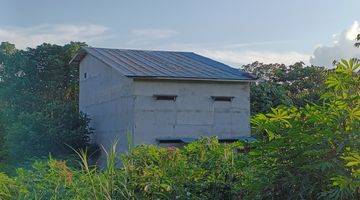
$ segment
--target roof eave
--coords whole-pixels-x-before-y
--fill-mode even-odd
[[[82,47],[69,62],[70,66],[72,64],[79,64],[86,55],[87,53],[88,55],[88,51],[83,47]]]
[[[255,82],[258,80],[256,79],[220,79],[202,78],[196,78],[188,77],[190,78],[184,77],[185,78],[177,77],[154,77],[136,76],[129,76],[127,77],[132,78],[135,80],[157,80],[176,81],[198,81],[217,82]]]

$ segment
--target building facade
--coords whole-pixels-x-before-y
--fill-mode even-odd
[[[193,53],[183,52],[124,50],[95,48],[83,48],[71,62],[80,64],[80,87],[79,102],[80,110],[88,115],[91,119],[91,125],[95,131],[94,141],[107,148],[117,139],[119,151],[126,151],[129,145],[150,144],[172,145],[189,142],[203,136],[216,136],[223,141],[233,141],[250,136],[250,99],[249,84],[255,79],[251,75],[223,64]]]

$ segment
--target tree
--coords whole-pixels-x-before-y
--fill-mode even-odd
[[[252,84],[250,88],[251,94],[250,99],[251,109],[251,113],[253,114],[265,112],[268,112],[271,108],[276,107],[280,105],[289,105],[287,106],[293,105],[293,103],[291,99],[287,94],[287,92],[283,86],[273,83],[262,83],[258,84]]]
[[[331,72],[326,81],[326,91],[321,96],[323,102],[319,104],[308,104],[302,108],[290,107],[283,107],[273,108],[270,113],[256,115],[252,120],[254,131],[262,140],[254,148],[252,166],[257,166],[256,175],[248,177],[258,181],[254,194],[266,194],[265,198],[312,199],[318,198],[327,199],[358,199],[360,186],[360,159],[359,155],[360,143],[359,137],[360,123],[360,78],[358,72],[360,63],[353,59],[348,61],[344,60],[338,63],[335,71]]]
[[[265,112],[269,112],[271,107],[275,107],[281,105],[294,105],[300,107],[306,105],[306,103],[316,103],[320,101],[320,96],[321,92],[324,88],[324,82],[327,72],[326,68],[313,66],[305,66],[304,62],[300,62],[287,66],[283,64],[266,64],[255,62],[254,63],[242,66],[244,70],[253,74],[260,78],[260,82],[251,85],[251,104],[252,113]]]
[[[15,45],[8,42],[1,42],[0,46],[0,50],[1,54],[9,55],[13,54],[18,50],[15,47]]]
[[[6,157],[13,161],[18,161],[33,157],[46,156],[50,153],[54,155],[66,155],[73,151],[67,145],[77,148],[83,148],[88,144],[91,131],[88,126],[88,119],[82,114],[79,115],[78,104],[78,67],[69,65],[69,61],[79,48],[85,45],[84,43],[73,42],[63,46],[47,44],[43,44],[35,48],[29,48],[26,50],[17,50],[14,45],[7,43],[2,43],[0,47],[0,55],[2,66],[0,88],[0,104],[1,108],[0,123],[3,126],[2,135],[3,146],[0,148],[6,150]]]

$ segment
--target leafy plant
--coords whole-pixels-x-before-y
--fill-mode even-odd
[[[230,144],[220,144],[216,138],[203,138],[182,148],[169,147],[165,148],[149,145],[133,147],[129,143],[129,152],[120,156],[116,151],[116,142],[111,149],[105,151],[108,159],[106,167],[102,168],[89,164],[87,151],[76,151],[80,162],[77,167],[68,165],[68,162],[51,158],[45,161],[38,161],[33,164],[31,169],[19,168],[12,178],[0,172],[0,198],[5,199],[143,199],[360,199],[360,141],[359,137],[360,123],[360,80],[358,72],[360,65],[356,60],[341,60],[334,71],[329,74],[325,82],[326,86],[318,104],[309,104],[300,107],[290,106],[282,106],[271,108],[269,113],[258,114],[252,118],[253,134],[259,139],[253,143],[237,142]],[[17,117],[27,119],[31,122],[20,123],[15,126],[19,130],[16,135],[27,134],[26,130],[56,130],[50,133],[62,132],[52,124],[45,128],[39,125],[43,115],[34,112],[31,116],[29,113]],[[132,141],[130,134],[127,141]]]
[[[271,109],[281,105],[289,106],[293,105],[297,107],[303,107],[309,103],[321,103],[320,97],[325,87],[324,82],[328,72],[324,67],[306,66],[301,61],[288,66],[281,64],[273,63],[275,64],[265,64],[257,62],[242,66],[244,70],[252,73],[259,78],[259,82],[251,84],[251,111],[253,114],[269,112]]]
[[[297,199],[329,198],[334,199],[350,199],[359,197],[359,189],[358,180],[352,171],[357,170],[348,168],[356,165],[355,156],[357,152],[347,152],[346,149],[359,149],[360,142],[359,138],[360,122],[359,114],[360,98],[360,80],[357,72],[360,65],[356,60],[342,60],[337,66],[336,70],[326,79],[327,91],[322,96],[323,103],[319,105],[307,105],[303,108],[283,107],[272,109],[272,113],[256,115],[252,120],[254,132],[260,136],[265,138],[264,143],[257,147],[257,162],[261,167],[263,162],[268,164],[260,170],[265,170],[266,175],[273,178],[265,182],[255,194],[266,194],[270,197]],[[346,165],[343,160],[347,161]]]
[[[52,156],[61,157],[65,157],[73,152],[65,145],[70,145],[76,148],[84,148],[89,145],[89,137],[92,131],[88,126],[89,120],[85,115],[79,114],[78,103],[78,67],[69,65],[69,61],[79,48],[86,44],[80,43],[72,43],[62,46],[47,44],[43,44],[35,48],[29,48],[26,50],[17,50],[14,45],[3,41],[0,46],[0,141],[0,158],[2,162],[14,164],[22,164],[28,160],[34,158],[47,157],[51,152]]]

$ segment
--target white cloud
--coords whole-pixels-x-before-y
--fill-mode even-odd
[[[285,51],[281,52],[275,51],[256,51],[235,49],[238,47],[242,47],[258,45],[278,44],[285,43],[289,43],[292,41],[269,41],[253,43],[245,43],[220,46],[217,48],[199,48],[194,50],[194,51],[217,60],[222,61],[226,63],[238,65],[250,63],[256,61],[267,63],[277,63],[292,64],[299,61],[302,61],[306,63],[310,63],[314,65],[331,67],[334,60],[338,60],[342,58],[348,59],[355,57],[360,58],[360,49],[354,47],[355,39],[360,32],[360,25],[358,21],[355,21],[350,27],[340,33],[333,34],[333,44],[329,46],[320,45],[316,45],[313,55],[305,54],[293,51]],[[213,50],[215,49],[222,49],[220,50]]]
[[[305,54],[293,51],[279,51],[256,50],[252,50],[242,47],[259,46],[265,46],[277,44],[285,44],[290,43],[295,41],[286,40],[282,41],[267,41],[247,43],[234,43],[230,44],[208,43],[176,43],[164,45],[158,47],[155,49],[164,49],[178,51],[192,51],[201,55],[206,56],[211,58],[228,64],[234,67],[239,67],[245,64],[248,64],[257,61],[265,63],[276,63],[293,64],[296,62],[302,61],[308,64],[310,56],[309,54]]]
[[[226,45],[223,47],[228,48],[238,48],[245,47],[262,46],[266,46],[273,45],[286,44],[294,42],[296,40],[278,40],[274,41],[264,41],[258,42],[242,43],[238,43]]]
[[[298,52],[283,52],[261,51],[229,51],[223,50],[225,51],[209,50],[198,50],[197,53],[207,56],[216,60],[219,60],[230,64],[234,64],[239,66],[257,61],[265,63],[274,63],[293,64],[299,61],[308,62],[310,55],[298,53]]]
[[[148,39],[162,39],[172,37],[177,34],[178,34],[178,32],[173,30],[167,29],[135,29],[131,31],[131,34],[136,37],[144,37]]]
[[[178,32],[174,30],[168,29],[162,29],[151,28],[147,29],[134,29],[130,31],[130,39],[124,44],[131,48],[135,47],[136,48],[148,48],[149,46],[153,48],[160,42],[161,42],[166,39],[171,38],[178,34]]]
[[[50,43],[63,44],[72,41],[82,41],[89,42],[101,39],[103,38],[103,34],[109,29],[103,26],[91,24],[85,25],[62,24],[50,25],[46,24],[30,27],[0,27],[0,41],[8,41],[15,44],[19,48],[23,49],[27,47],[34,47],[45,42]]]
[[[355,40],[356,36],[360,33],[360,26],[358,21],[355,21],[350,27],[339,34],[333,34],[333,44],[329,46],[322,45],[315,48],[313,55],[310,59],[310,63],[314,65],[331,67],[334,60],[338,60],[342,58],[347,59],[355,57],[360,57],[360,49],[354,47]]]

